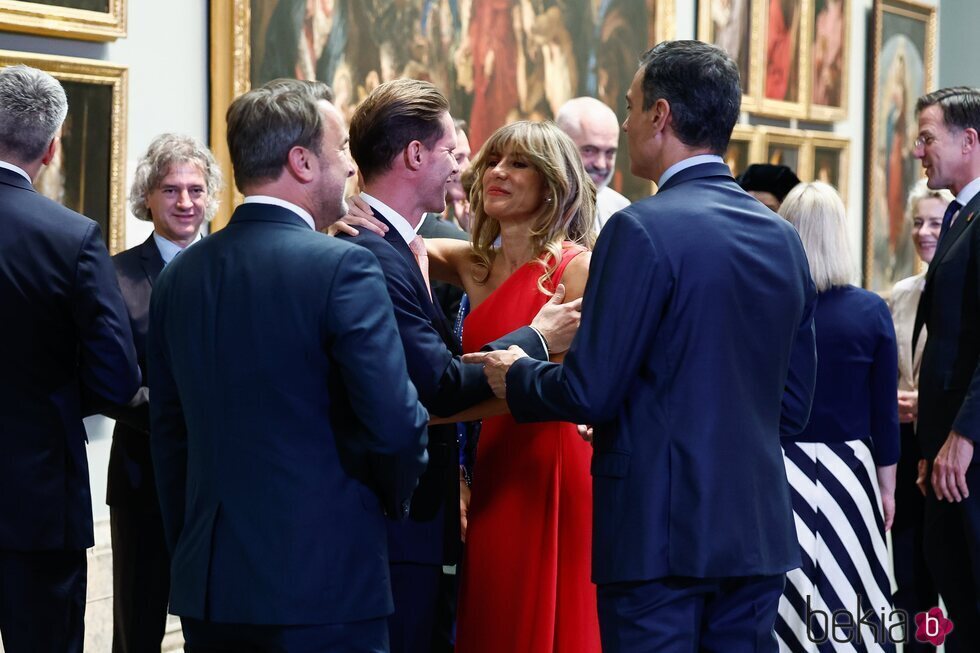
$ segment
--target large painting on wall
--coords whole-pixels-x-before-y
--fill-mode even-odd
[[[718,46],[724,50],[734,59],[738,66],[743,95],[742,110],[751,111],[756,108],[756,78],[759,74],[759,65],[761,54],[757,46],[761,44],[760,34],[761,30],[759,12],[760,4],[753,0],[700,0],[698,6],[698,39]]]
[[[917,126],[915,106],[918,97],[934,88],[933,78],[935,50],[936,7],[900,0],[876,0],[874,7],[874,38],[869,59],[870,96],[868,102],[871,118],[869,129],[869,150],[866,160],[868,184],[865,233],[865,285],[874,291],[890,288],[895,281],[916,273],[918,265],[910,235],[910,224],[905,219],[905,200],[909,189],[922,174],[920,165],[913,155]]]
[[[232,98],[253,86],[281,76],[323,80],[334,89],[337,105],[349,117],[357,103],[381,82],[401,76],[425,79],[437,85],[449,98],[454,116],[468,121],[472,146],[477,149],[497,127],[518,119],[551,119],[562,102],[579,95],[596,96],[625,118],[625,95],[636,69],[638,56],[652,44],[673,36],[673,0],[323,0],[211,0],[212,103],[212,146],[227,165],[223,116]],[[612,185],[628,196],[636,198],[649,194],[650,183],[631,176],[623,140]],[[234,201],[226,197],[225,218]]]
[[[764,0],[764,43],[761,90],[760,111],[770,115],[786,117],[806,117],[806,91],[808,87],[809,43],[805,35],[809,33],[810,19],[808,12],[810,0]]]
[[[848,20],[850,9],[849,0],[813,0],[812,25],[809,48],[810,65],[807,72],[809,76],[809,118],[832,121],[846,119],[848,72]]]
[[[126,105],[127,67],[104,62],[73,58],[0,51],[0,68],[21,63],[46,71],[59,80],[65,89],[69,107],[57,152],[51,164],[43,168],[34,185],[40,193],[94,220],[100,225],[110,253],[121,251],[125,244],[125,197]]]
[[[126,0],[0,0],[0,29],[67,38],[101,41],[107,41],[126,36]]]

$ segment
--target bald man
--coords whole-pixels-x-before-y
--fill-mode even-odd
[[[587,173],[595,183],[597,190],[596,231],[600,230],[611,215],[630,204],[630,200],[608,186],[614,174],[620,131],[619,122],[613,110],[605,104],[595,98],[583,96],[569,100],[560,108],[555,122],[573,141],[579,149]]]

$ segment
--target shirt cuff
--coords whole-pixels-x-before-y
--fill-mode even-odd
[[[546,355],[550,356],[550,350],[547,341],[539,330],[532,326],[528,327],[537,335],[540,340],[542,347],[546,354]]]

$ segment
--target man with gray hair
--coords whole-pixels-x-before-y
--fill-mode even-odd
[[[596,232],[600,230],[612,214],[629,205],[631,201],[608,186],[615,171],[615,161],[618,148],[620,129],[617,117],[612,109],[593,97],[584,96],[570,99],[560,108],[556,117],[556,124],[571,138],[578,148],[587,173],[596,185],[597,195]]]
[[[353,172],[343,120],[323,83],[276,79],[237,98],[227,110],[227,135],[236,184],[246,197],[225,228],[183,252],[160,273],[151,295],[147,355],[150,391],[151,451],[168,549],[172,557],[170,612],[181,616],[187,651],[388,651],[387,616],[392,610],[383,506],[394,518],[407,514],[409,498],[426,463],[424,434],[428,417],[408,376],[392,307],[377,258],[362,248],[318,232],[345,214],[344,186]]]
[[[150,457],[148,393],[142,392],[134,403],[105,413],[116,420],[109,463],[106,501],[110,508],[113,561],[113,653],[159,651],[165,631],[169,593],[169,562]],[[146,360],[146,340],[151,290],[160,272],[184,249],[200,239],[202,223],[215,215],[222,182],[221,171],[209,149],[192,137],[166,133],[156,137],[138,162],[130,194],[130,208],[135,217],[153,223],[153,233],[142,243],[112,257],[128,313],[138,359],[145,378]]]
[[[67,113],[67,100],[62,86],[47,73],[18,64],[0,71],[0,302],[5,316],[0,322],[0,449],[0,631],[6,651],[82,652],[86,593],[86,549],[94,544],[85,429],[81,418],[104,409],[107,403],[126,403],[136,394],[140,380],[129,322],[99,225],[35,192],[33,181],[55,155],[61,127]]]

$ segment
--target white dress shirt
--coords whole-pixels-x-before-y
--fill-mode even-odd
[[[246,196],[243,202],[245,204],[263,204],[279,206],[295,213],[315,231],[316,229],[314,220],[311,214],[301,207],[285,200],[271,196],[259,195]]]

